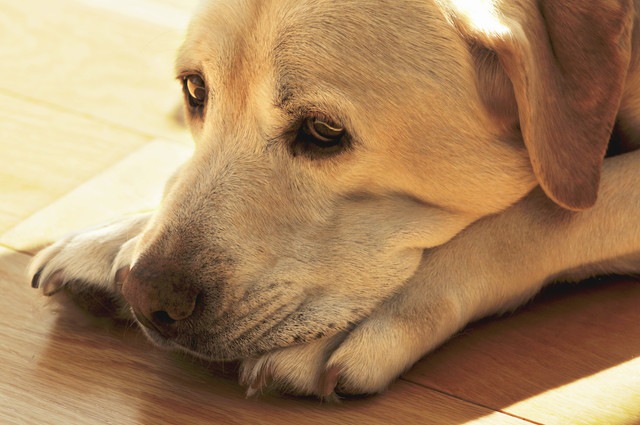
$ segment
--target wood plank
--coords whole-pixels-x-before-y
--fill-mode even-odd
[[[562,286],[545,291],[541,298],[513,315],[493,320],[486,320],[469,327],[460,335],[420,362],[406,375],[406,379],[485,406],[547,424],[587,423],[628,424],[640,423],[640,292],[640,282],[625,279],[602,279],[576,287]]]
[[[132,150],[148,141],[146,137],[99,122],[72,114],[55,110],[27,101],[0,94],[0,155],[2,166],[0,170],[0,181],[2,185],[0,192],[0,234],[11,227],[125,156]]]
[[[174,118],[182,102],[181,90],[174,77],[173,68],[174,55],[183,38],[183,25],[196,0],[185,0],[183,7],[149,1],[59,0],[55,1],[29,0],[16,1],[0,0],[3,18],[0,27],[0,55],[3,59],[3,65],[0,69],[0,91],[15,97],[43,102],[65,111],[73,111],[80,115],[95,117],[145,133],[190,143],[190,138],[184,126]]]
[[[31,257],[0,248],[0,283],[6,292],[0,299],[0,354],[4,362],[0,372],[0,421],[4,423],[56,423],[75,424],[98,423],[223,423],[228,424],[265,423],[295,424],[306,423],[338,424],[361,423],[373,424],[408,423],[450,424],[454,423],[515,424],[526,422],[405,382],[397,382],[385,395],[359,400],[351,400],[338,404],[328,404],[306,399],[293,399],[270,396],[247,400],[232,371],[177,355],[154,349],[134,327],[117,327],[90,319],[72,306],[62,307],[57,303],[49,303],[25,282],[24,268]]]
[[[159,204],[165,183],[171,174],[190,156],[192,149],[181,144],[159,140],[155,140],[144,145],[121,160],[46,207],[33,214],[0,236],[0,244],[24,252],[34,253],[45,245],[54,241],[66,234],[113,220],[123,216],[151,210]]]

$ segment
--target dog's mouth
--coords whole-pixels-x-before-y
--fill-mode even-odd
[[[254,357],[279,348],[308,343],[351,329],[369,313],[365,305],[354,307],[352,298],[327,291],[305,291],[288,282],[268,280],[261,284],[247,285],[246,289],[233,292],[218,282],[195,285],[184,285],[194,280],[177,273],[166,265],[157,275],[147,273],[138,265],[128,274],[124,273],[121,293],[129,306],[131,313],[148,338],[159,347],[180,350],[211,361],[231,361]]]
[[[269,351],[290,346],[308,343],[324,338],[332,337],[338,333],[351,330],[356,326],[355,320],[338,319],[326,322],[318,322],[313,313],[318,308],[308,303],[283,305],[267,315],[261,316],[258,312],[240,317],[218,318],[213,325],[206,325],[207,317],[200,316],[198,321],[193,321],[182,323],[172,322],[169,318],[164,326],[157,326],[158,320],[151,321],[142,314],[132,309],[134,317],[147,337],[158,347],[173,350],[179,350],[210,361],[232,361],[259,356]]]

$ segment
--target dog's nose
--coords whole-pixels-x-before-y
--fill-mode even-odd
[[[122,285],[122,294],[133,310],[137,319],[145,326],[156,330],[165,337],[171,338],[182,328],[181,324],[185,322],[193,316],[198,306],[202,304],[201,288],[180,268],[156,259],[155,261],[141,261],[130,270]]]

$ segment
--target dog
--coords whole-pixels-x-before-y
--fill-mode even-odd
[[[111,302],[114,315],[132,315],[154,344],[213,360],[241,360],[240,379],[250,395],[267,387],[299,395],[369,394],[381,392],[400,374],[472,320],[518,307],[552,280],[579,280],[599,273],[640,273],[640,73],[638,51],[640,1],[604,0],[587,4],[579,0],[349,0],[219,0],[203,2],[193,19],[176,62],[176,74],[184,93],[186,118],[196,144],[194,155],[168,181],[162,202],[155,213],[131,217],[67,237],[38,253],[31,265],[32,284],[48,296],[66,292],[80,301],[96,294]]]

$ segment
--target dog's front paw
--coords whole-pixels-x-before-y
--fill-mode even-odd
[[[362,323],[348,334],[343,334],[311,343],[272,351],[256,359],[244,360],[241,369],[241,382],[249,387],[246,394],[251,395],[266,389],[294,395],[311,395],[326,399],[333,399],[337,396],[346,396],[372,394],[381,392],[423,354],[407,343],[406,330],[393,320],[370,318]]]
[[[120,294],[119,286],[127,274],[138,231],[146,217],[137,217],[68,236],[39,252],[34,258],[29,269],[32,287],[40,289],[44,295],[49,296],[65,292],[76,304],[97,316],[108,316],[120,319],[128,319],[130,316],[124,300]]]
[[[327,362],[331,354],[344,338],[345,334],[341,333],[332,337],[321,339],[310,343],[278,349],[267,353],[257,358],[243,360],[240,372],[240,382],[248,387],[246,395],[251,396],[266,391],[274,391],[293,395],[327,397],[333,392],[333,387],[328,376],[326,368]],[[327,392],[326,386],[332,386]]]
[[[461,326],[456,303],[440,300],[426,306],[422,314],[414,317],[412,308],[404,312],[395,302],[388,302],[349,332],[308,344],[290,347],[270,352],[257,359],[244,360],[241,370],[241,382],[249,386],[248,395],[252,395],[263,389],[270,389],[295,395],[311,395],[326,399],[333,399],[340,396],[356,396],[380,393],[424,355],[450,337]]]
[[[325,392],[334,391],[341,396],[375,394],[383,391],[402,373],[414,364],[416,360],[425,353],[411,343],[412,337],[407,323],[403,323],[392,317],[379,317],[375,315],[363,322],[351,332],[329,357],[325,367]]]

